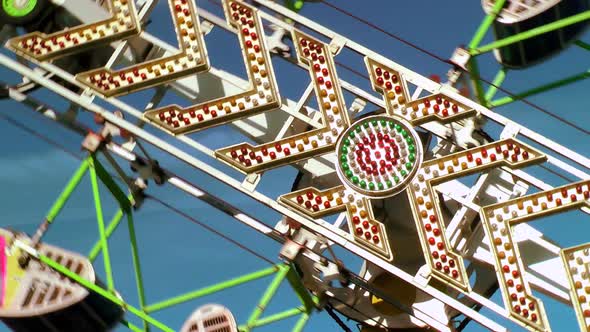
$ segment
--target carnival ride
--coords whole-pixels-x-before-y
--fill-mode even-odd
[[[590,132],[562,115],[540,107],[525,98],[587,78],[588,71],[515,94],[501,87],[510,70],[526,70],[574,47],[590,50],[581,38],[590,18],[589,1],[481,1],[486,16],[468,46],[458,47],[448,61],[326,0],[318,3],[346,15],[446,64],[449,69],[444,84],[426,77],[298,14],[303,1],[287,1],[287,8],[268,0],[210,0],[213,10],[203,8],[200,0],[165,0],[178,44],[174,46],[149,32],[165,11],[152,0],[20,0],[5,0],[0,13],[6,50],[0,56],[0,65],[19,76],[20,82],[5,80],[1,96],[18,102],[76,135],[84,152],[79,166],[39,226],[29,235],[4,223],[0,232],[0,319],[14,331],[108,331],[119,323],[134,331],[247,331],[267,327],[274,331],[287,329],[278,322],[298,317],[291,329],[301,332],[313,313],[326,311],[347,332],[352,321],[363,331],[464,330],[468,324],[503,332],[514,326],[535,331],[561,330],[544,305],[546,299],[568,305],[582,331],[590,331],[590,243],[564,248],[528,222],[577,209],[576,222],[583,223],[590,206],[590,159],[493,110],[517,100],[588,136]],[[184,248],[157,261],[163,271],[174,258],[187,265],[187,257],[203,256],[200,267],[216,281],[237,268],[214,264],[217,253],[192,251],[206,236],[183,238],[158,219],[161,233],[139,236],[142,216],[150,215],[149,206],[158,203],[271,266],[177,296],[174,291],[196,286],[187,274],[181,288],[172,273],[150,279],[157,271],[146,267],[146,260],[169,247]],[[88,172],[99,233],[74,234],[85,239],[99,238],[86,257],[73,251],[65,244],[46,241],[51,232],[72,232],[72,226],[61,229],[57,217],[64,214]],[[274,276],[247,320],[235,305],[246,306],[250,299],[215,298],[220,304],[201,305],[202,298],[246,283],[255,284],[270,276]],[[171,187],[202,203],[193,217],[161,199],[161,190]],[[299,302],[293,309],[263,316],[285,278]],[[222,214],[262,239],[272,239],[273,245],[243,240],[243,235],[202,216]],[[476,58],[492,50],[500,69],[492,82],[481,75]],[[215,37],[223,40],[218,45],[240,44],[221,69],[210,55],[221,53],[210,46]],[[70,152],[67,142],[57,142],[8,114],[1,119]],[[160,312],[172,308],[185,312],[184,324],[171,325]],[[130,271],[117,273],[123,244],[131,247]],[[366,90],[338,76],[346,68],[369,84]],[[102,204],[111,199],[118,209],[110,223],[104,221]],[[239,70],[231,56],[243,56],[246,80],[227,71]],[[240,208],[237,197],[252,199],[259,207]],[[496,41],[480,45],[491,28]],[[260,206],[276,211],[276,215],[261,213]],[[294,65],[282,79],[283,64]],[[366,75],[349,63],[363,64]],[[177,233],[198,232],[178,226]],[[216,194],[218,183],[230,188]],[[201,134],[217,132],[213,140]]]

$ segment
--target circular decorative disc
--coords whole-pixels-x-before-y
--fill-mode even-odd
[[[35,7],[37,3],[37,0],[24,0],[26,1],[20,0],[21,1],[15,0],[3,0],[2,5],[5,12],[11,16],[17,17],[21,17],[25,16],[31,12],[32,12]]]
[[[343,183],[353,190],[366,196],[377,198],[383,198],[395,195],[404,189],[414,176],[419,168],[422,161],[422,145],[416,132],[409,123],[400,118],[388,115],[377,115],[364,118],[357,121],[342,134],[337,144],[338,163],[336,169]]]

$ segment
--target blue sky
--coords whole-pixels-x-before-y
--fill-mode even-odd
[[[148,202],[135,216],[147,291],[147,300],[151,302],[266,267],[265,263],[187,221],[154,202]],[[31,232],[42,219],[56,196],[78,165],[78,161],[67,154],[12,126],[5,121],[0,121],[0,208],[0,225]],[[332,1],[356,15],[444,57],[448,57],[457,45],[468,43],[483,16],[483,12],[478,1],[366,1]],[[448,67],[322,4],[307,4],[300,13],[423,75],[437,74],[443,77]],[[97,232],[89,182],[86,177],[47,236],[47,241],[86,254],[97,237]],[[228,217],[170,187],[151,188],[151,193],[189,214],[276,260],[279,247],[275,243],[240,225]],[[589,56],[588,51],[573,47],[566,52],[526,71],[510,72],[505,87],[516,92],[528,89],[539,84],[588,70]],[[245,322],[265,286],[265,282],[256,282],[191,302],[155,315],[176,330],[195,307],[208,302],[219,302],[232,309],[241,323]],[[500,113],[586,156],[590,154],[588,137],[521,103],[496,109]],[[219,195],[271,225],[279,219],[278,215],[159,151],[151,150],[163,165]],[[590,102],[584,98],[589,84],[583,82],[529,99],[587,129]],[[534,224],[564,247],[588,241],[584,236],[590,229],[581,213],[575,212],[543,220]],[[0,114],[11,116],[57,141],[81,155],[79,138],[29,111],[14,102],[4,100]],[[126,229],[122,226],[110,241],[117,288],[130,303],[137,304]],[[245,77],[236,37],[217,29],[205,38],[212,65]],[[278,59],[273,61],[282,95],[297,100],[309,80],[306,73]],[[289,191],[295,171],[288,167],[265,173],[260,190],[272,198]],[[571,308],[543,297],[554,331],[572,331],[578,328]],[[243,141],[243,137],[220,126],[191,136],[213,149]],[[172,44],[176,43],[166,3],[162,0],[155,12],[148,30]],[[269,314],[298,305],[287,287],[283,287],[268,309]],[[306,331],[339,331],[337,327],[324,312],[313,316]],[[499,67],[488,54],[481,59],[482,76],[491,79]],[[362,59],[345,52],[337,58],[361,72],[365,71]],[[368,89],[367,81],[339,68],[339,77]],[[61,110],[67,104],[48,93],[41,91],[34,94]],[[124,100],[138,107],[145,103],[150,91],[126,96]],[[106,219],[114,213],[115,204],[102,188]],[[534,168],[534,174],[553,184],[562,184],[563,180]],[[295,320],[290,320],[259,331],[282,331],[287,329]],[[196,0],[196,4],[221,15],[220,9],[206,0]],[[4,80],[16,81],[16,76],[1,68]],[[187,102],[168,95],[164,103],[178,102],[184,106]],[[472,323],[467,331],[483,330]],[[100,256],[96,270],[102,272]],[[205,159],[209,163],[219,166],[215,161]],[[587,33],[581,40],[590,41]],[[490,127],[492,134],[498,128]],[[497,293],[493,299],[500,301]],[[484,41],[491,41],[490,35]]]

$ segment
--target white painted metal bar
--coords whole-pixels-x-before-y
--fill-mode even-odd
[[[551,283],[544,279],[537,276],[546,274],[547,270],[537,266],[529,266],[528,269],[535,273],[530,273],[528,270],[524,277],[534,289],[559,301],[567,305],[571,305],[569,295],[567,290],[569,286],[566,281],[563,283]],[[474,259],[481,262],[487,262],[493,260],[491,253],[484,247],[478,247],[473,256]],[[558,260],[557,265],[558,268],[562,268],[562,264]],[[556,286],[556,284],[562,287],[561,288]],[[559,256],[555,257],[559,260]],[[558,272],[554,270],[553,273]]]
[[[346,221],[346,213],[343,212],[339,214],[336,220],[333,225],[338,228],[341,228],[342,226]]]
[[[468,210],[467,206],[462,206],[455,214],[446,229],[447,236],[450,240],[450,245],[455,248],[461,237],[461,231],[459,226],[467,222],[471,222],[477,214],[470,213],[470,220],[463,220],[467,218]],[[488,177],[488,173],[485,173],[480,176],[476,182],[470,190],[466,198],[465,196],[465,201],[473,202],[475,198],[481,191]]]
[[[564,298],[565,291],[555,286],[558,285],[562,288],[567,289],[568,285],[566,281],[556,277],[552,274],[547,274],[544,268],[536,265],[532,264],[527,267],[540,276],[538,277],[530,278],[529,283],[536,289],[541,291],[547,295],[564,302]],[[494,260],[489,253],[487,240],[484,236],[483,242],[475,244],[476,248],[472,257],[478,261],[494,267]],[[547,250],[548,253],[552,253],[558,258],[560,248],[551,243],[542,237],[538,236],[531,236],[526,239]],[[469,209],[478,215],[481,207],[470,200],[453,194],[453,193],[441,191],[442,194],[462,204],[464,208]],[[531,225],[525,224],[515,226],[515,229],[525,227],[538,233]],[[522,238],[516,241],[521,242]],[[551,285],[551,287],[546,287],[546,285]],[[557,263],[561,266],[561,262]],[[533,233],[529,231],[526,233]]]

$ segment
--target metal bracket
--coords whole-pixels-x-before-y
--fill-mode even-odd
[[[214,24],[208,21],[204,20],[202,20],[200,26],[201,31],[204,36],[208,35],[213,29],[215,26]]]
[[[441,84],[439,89],[437,90],[441,93],[446,94],[450,94],[446,92],[449,92],[453,94],[458,93],[459,90],[453,86],[448,84]]]
[[[82,143],[82,147],[92,153],[95,153],[111,140],[112,137],[118,137],[116,136],[126,137],[128,132],[111,123],[106,121],[101,115],[95,114],[94,121],[98,124],[103,126],[98,133],[90,131],[84,139]],[[122,119],[124,118],[122,112],[118,111],[114,111],[114,115]]]
[[[418,271],[414,277],[414,281],[420,285],[420,286],[425,287],[427,286],[431,276],[431,272],[429,267],[426,264],[421,267],[420,267]]]
[[[454,51],[450,59],[451,63],[465,71],[467,71],[467,64],[471,58],[471,56],[467,50],[463,48],[459,47],[454,50]]]
[[[133,198],[133,200],[132,205],[134,210],[137,210],[142,206],[146,196],[145,195],[144,191],[147,187],[147,182],[143,179],[139,177],[132,183],[132,184],[129,188],[131,194]]]
[[[160,166],[158,160],[151,160],[146,163],[143,159],[138,158],[130,163],[130,167],[133,172],[139,173],[139,178],[145,181],[151,178],[158,185],[162,185],[167,181],[167,176],[164,171]],[[147,181],[144,185],[147,186]],[[143,185],[138,185],[141,187]]]
[[[507,124],[506,125],[500,135],[500,139],[512,138],[515,137],[519,134],[520,130],[520,126],[517,125],[511,122]]]
[[[292,240],[288,239],[287,240],[283,245],[279,253],[279,257],[289,262],[291,262],[295,260],[297,256],[301,253],[301,250],[306,247]]]
[[[346,39],[340,36],[335,36],[331,41],[329,45],[330,52],[334,55],[337,55],[342,49],[345,45],[346,43]]]
[[[355,98],[352,103],[352,104],[349,109],[350,113],[355,114],[357,114],[363,111],[367,104],[366,100],[359,98]]]
[[[97,149],[98,151],[104,143],[105,142],[105,138],[100,135],[91,131],[86,135],[86,136],[82,142],[82,147],[92,153],[96,153]]]
[[[256,189],[257,186],[261,179],[261,175],[258,173],[250,173],[252,174],[248,174],[242,183],[242,187],[252,192]]]

